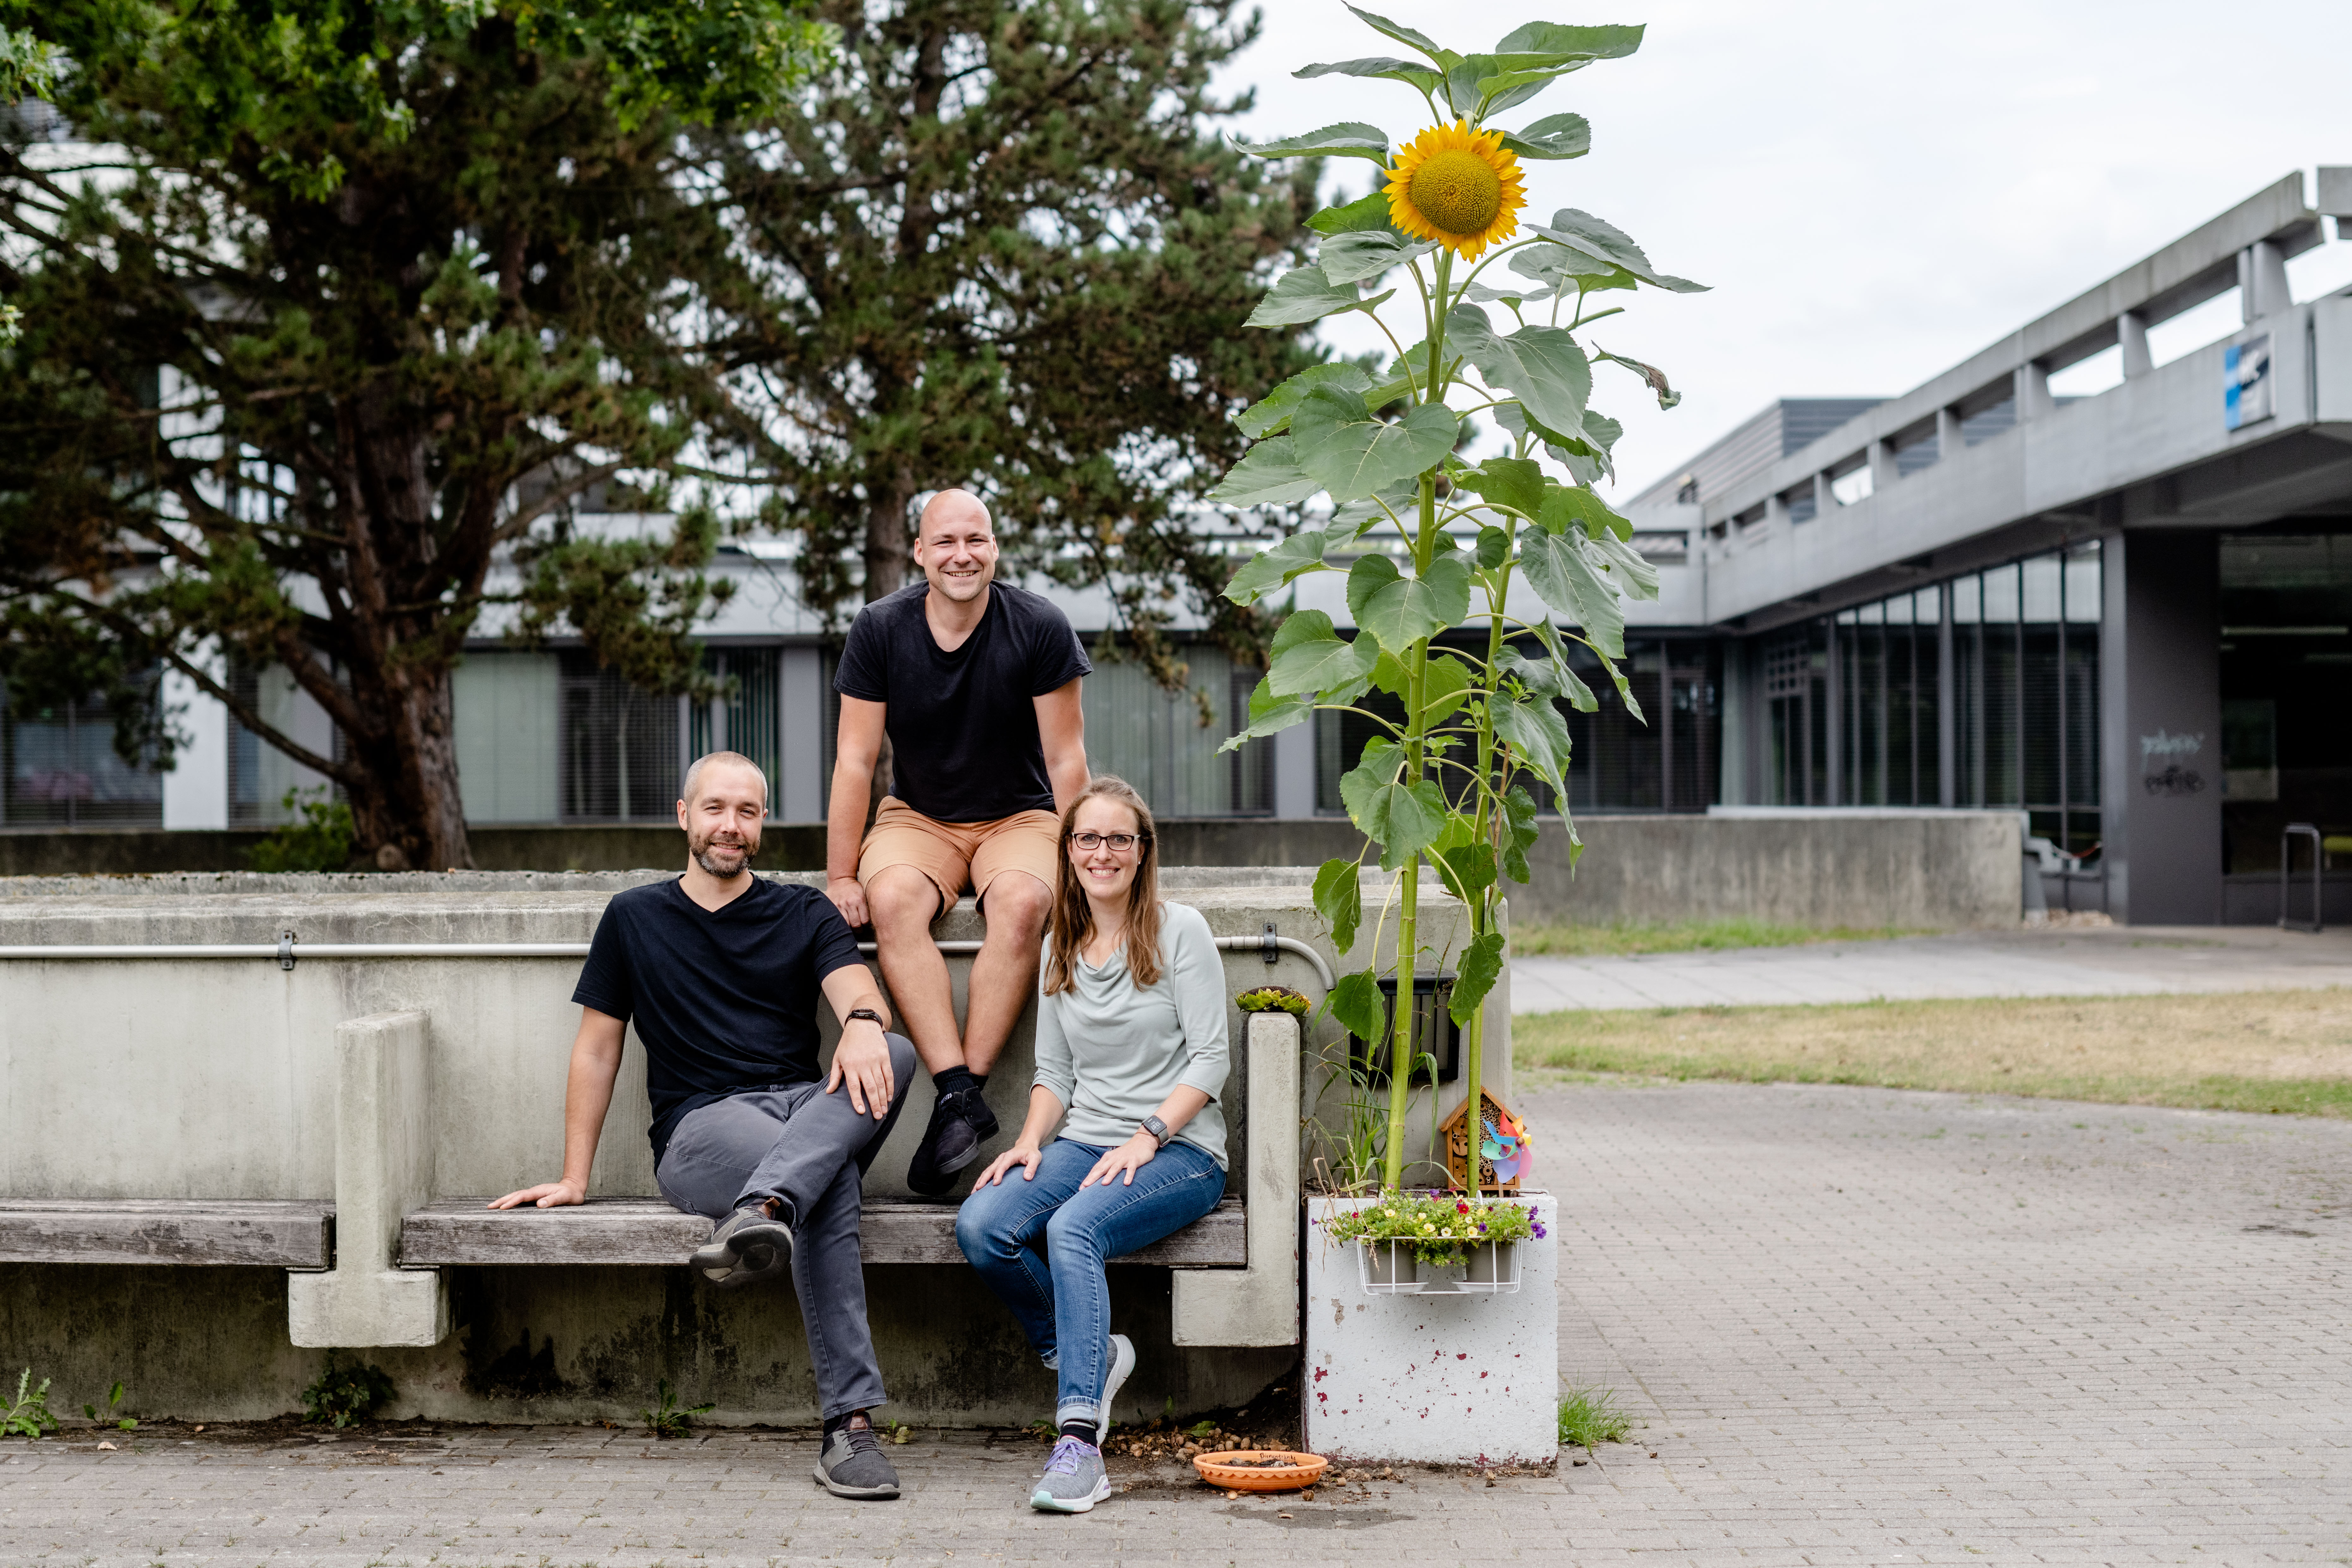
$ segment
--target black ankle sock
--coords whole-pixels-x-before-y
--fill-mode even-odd
[[[933,1075],[935,1091],[940,1097],[965,1089],[983,1090],[987,1080],[985,1076],[972,1073],[968,1068],[959,1066],[943,1070]]]
[[[1062,1422],[1059,1435],[1065,1437],[1074,1437],[1089,1446],[1097,1446],[1099,1433],[1097,1423],[1079,1419],[1072,1419]]]
[[[823,1435],[828,1437],[837,1431],[848,1426],[854,1418],[867,1414],[863,1411],[852,1411],[824,1419]]]

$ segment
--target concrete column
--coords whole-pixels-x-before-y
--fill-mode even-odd
[[[1764,525],[1769,527],[1788,525],[1789,521],[1789,509],[1783,494],[1776,493],[1767,499]]]
[[[1276,817],[1286,820],[1309,819],[1317,815],[1318,796],[1316,725],[1310,719],[1254,743],[1273,747],[1273,803]]]
[[[2277,247],[2267,241],[2259,241],[2239,253],[2238,263],[2242,322],[2249,323],[2288,308],[2292,301],[2284,267],[2284,258]]]
[[[1899,479],[1898,458],[1893,446],[1888,440],[1874,440],[1867,448],[1867,465],[1871,473],[1874,494],[1881,493],[1892,488]]]
[[[2153,369],[2147,337],[2147,327],[2144,317],[2135,311],[2126,311],[2119,315],[2116,321],[2124,376],[2128,379],[2145,374]]]
[[[793,647],[781,649],[779,757],[780,765],[775,817],[783,822],[804,823],[823,821],[825,812],[824,721],[826,695],[823,680],[823,657],[819,648]]]
[[[1750,761],[1755,749],[1749,744],[1754,700],[1746,638],[1728,639],[1723,650],[1723,682],[1721,694],[1718,798],[1727,805],[1756,803],[1759,795],[1750,781]]]
[[[2030,361],[2019,366],[2013,374],[2017,416],[2019,423],[2042,417],[2055,406],[2049,389],[2047,371],[2036,362]]]
[[[226,829],[229,825],[229,771],[233,726],[226,705],[201,691],[192,679],[168,668],[162,678],[162,699],[166,710],[177,710],[180,727],[188,736],[187,743],[177,749],[173,769],[163,778],[163,826],[167,829]],[[196,661],[216,680],[224,676],[226,665],[215,648],[207,648]]]
[[[2219,707],[2218,534],[2166,531],[2112,534],[2103,542],[2103,615],[2100,643],[2103,854],[2108,883],[2108,911],[2120,922],[2140,924],[2218,923],[2222,905],[2221,729]]]
[[[1297,1343],[1299,1335],[1298,1265],[1302,1197],[1300,1153],[1302,1038],[1299,1019],[1286,1013],[1244,1014],[1242,1060],[1246,1099],[1246,1268],[1171,1269],[1171,1326],[1172,1342],[1180,1346],[1285,1346]],[[1508,1061],[1507,1028],[1500,1058]]]
[[[1936,423],[1939,461],[1949,460],[1964,450],[1966,443],[1961,430],[1961,421],[1955,408],[1946,407],[1937,410]]]
[[[403,1270],[397,1265],[403,1216],[434,1197],[435,1160],[430,1121],[429,1020],[420,1010],[355,1018],[336,1026],[336,1264],[330,1272],[288,1276],[289,1335],[294,1346],[316,1348],[437,1345],[452,1325],[446,1283],[437,1269]]]
[[[1840,504],[1832,491],[1832,483],[1827,473],[1817,472],[1813,479],[1813,488],[1816,520],[1825,520],[1834,512]]]
[[[1938,623],[1936,647],[1938,696],[1937,716],[1938,773],[1938,805],[1948,809],[1957,806],[1958,784],[1957,666],[1953,624],[1953,589],[1948,583],[1938,588]]]

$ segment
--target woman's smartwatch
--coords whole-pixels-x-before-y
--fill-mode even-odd
[[[1155,1114],[1145,1117],[1139,1123],[1139,1130],[1153,1137],[1157,1147],[1163,1148],[1173,1135],[1165,1122]]]

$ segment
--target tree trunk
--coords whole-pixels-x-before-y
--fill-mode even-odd
[[[870,487],[864,555],[866,602],[871,603],[896,592],[905,584],[912,539],[907,513],[917,489],[911,474],[902,467]],[[867,817],[869,825],[894,783],[893,750],[887,732],[880,742],[871,784]]]

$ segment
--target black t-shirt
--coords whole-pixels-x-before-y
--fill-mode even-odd
[[[850,629],[838,665],[835,686],[842,695],[887,704],[885,726],[893,749],[894,796],[935,821],[963,823],[992,821],[1030,810],[1055,809],[1033,700],[1092,671],[1066,615],[1040,595],[993,582],[982,622],[953,653],[940,649],[925,618],[928,582],[919,582],[865,606]]]
[[[815,1017],[824,977],[861,962],[856,940],[830,901],[815,889],[754,879],[752,888],[717,911],[706,911],[686,895],[677,878],[625,890],[612,899],[599,921],[572,1001],[635,1025],[646,1049],[653,1122],[649,1134],[657,1163],[677,1121],[692,1110],[738,1092],[819,1080],[820,1037]]]

